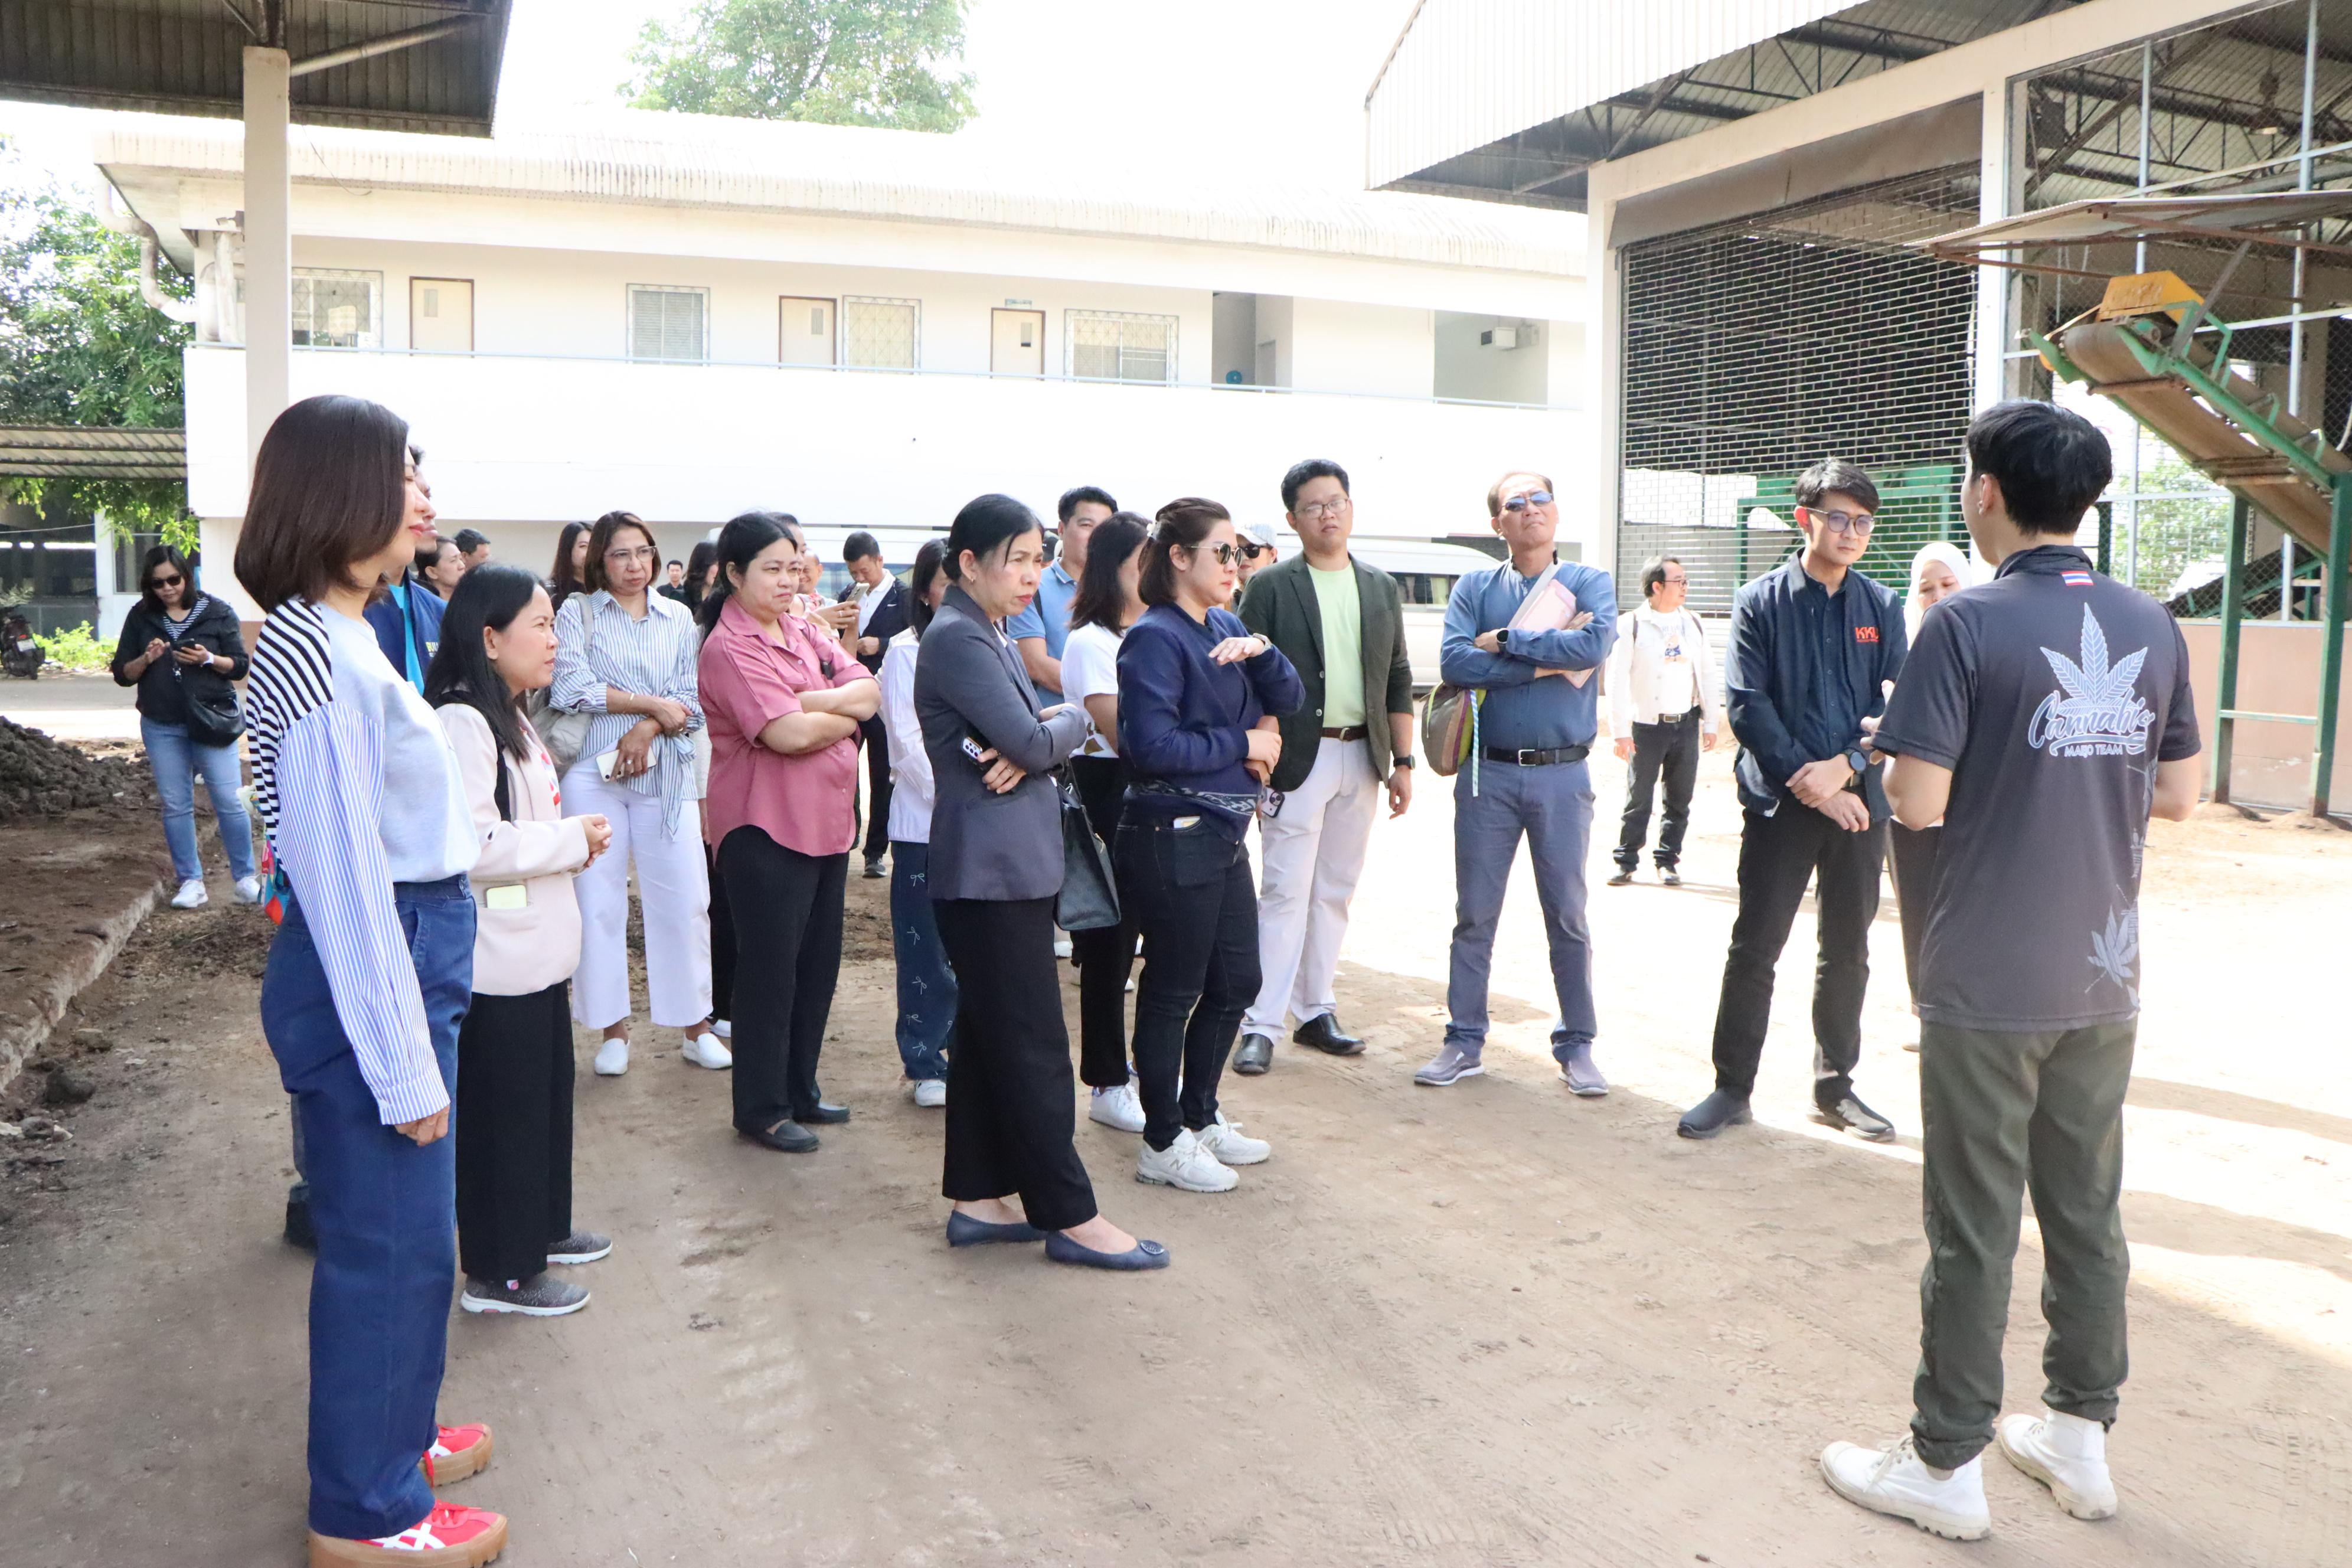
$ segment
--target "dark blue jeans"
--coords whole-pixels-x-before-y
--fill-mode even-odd
[[[908,1080],[947,1079],[947,1053],[952,1050],[959,990],[940,934],[928,884],[928,843],[890,840],[891,883],[890,900],[897,977],[897,1043]]]
[[[263,1027],[300,1125],[317,1249],[310,1307],[309,1523],[320,1535],[368,1539],[396,1533],[424,1520],[435,1501],[417,1462],[433,1441],[455,1270],[455,1140],[446,1136],[422,1147],[384,1123],[342,1028],[320,955],[299,905],[291,901],[270,952],[260,997]],[[457,1031],[470,999],[476,909],[463,876],[433,884],[399,884],[393,891],[442,1079],[455,1090]],[[385,984],[407,982],[405,974],[383,976]]]

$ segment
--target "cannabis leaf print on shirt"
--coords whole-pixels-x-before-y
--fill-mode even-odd
[[[2110,912],[2105,931],[2093,932],[2091,963],[2100,974],[2092,984],[2095,989],[2100,978],[2110,982],[2126,993],[2131,1005],[2137,1008],[2139,998],[2134,981],[2138,951],[2137,909],[2130,908]]]
[[[2028,745],[2059,758],[2145,753],[2154,710],[2138,695],[2135,686],[2148,653],[2145,647],[2111,665],[2105,634],[2087,605],[2084,608],[2079,662],[2046,646],[2041,648],[2062,689],[2045,698],[2032,716],[2027,731]]]

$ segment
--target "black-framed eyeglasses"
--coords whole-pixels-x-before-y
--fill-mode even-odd
[[[1874,527],[1875,521],[1874,515],[1867,512],[1850,513],[1842,510],[1825,510],[1811,508],[1804,508],[1810,514],[1822,522],[1833,532],[1868,534]]]
[[[1524,512],[1530,505],[1547,505],[1552,503],[1555,498],[1550,490],[1538,489],[1506,499],[1502,504],[1504,511],[1511,513]]]
[[[1689,580],[1686,575],[1666,575],[1660,578],[1660,585],[1686,585]]]
[[[185,580],[183,575],[175,574],[169,576],[159,576],[150,579],[149,586],[152,589],[162,589],[180,586]]]

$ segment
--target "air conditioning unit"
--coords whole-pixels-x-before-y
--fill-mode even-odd
[[[1521,329],[1514,327],[1501,327],[1484,331],[1480,334],[1480,346],[1509,350],[1517,348]]]

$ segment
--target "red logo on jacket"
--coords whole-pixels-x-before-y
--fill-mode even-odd
[[[1879,628],[1875,626],[1859,626],[1854,628],[1855,640],[1859,644],[1877,645],[1881,640]]]

